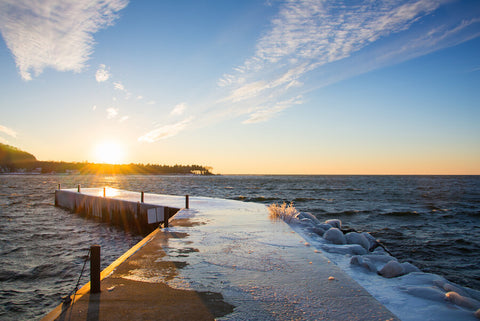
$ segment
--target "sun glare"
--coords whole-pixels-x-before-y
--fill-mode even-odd
[[[125,154],[123,146],[117,142],[109,141],[104,141],[97,144],[95,150],[95,161],[100,163],[111,164],[120,164],[123,162]]]

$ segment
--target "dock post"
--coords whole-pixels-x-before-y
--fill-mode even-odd
[[[103,191],[103,196],[105,199],[106,195],[106,189],[104,186]]]
[[[100,287],[100,245],[92,245],[90,249],[90,285],[91,283],[90,289],[90,293],[97,293],[101,292]]]
[[[185,208],[188,209],[189,209],[189,196],[187,193],[186,198],[186,203]]]
[[[82,185],[78,184],[78,190],[77,190],[79,194],[81,191],[81,186]]]
[[[142,190],[141,195],[141,203],[144,203],[144,193]]]

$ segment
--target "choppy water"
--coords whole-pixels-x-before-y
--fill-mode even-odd
[[[340,218],[346,226],[361,231],[369,231],[383,242],[398,259],[410,261],[425,271],[439,274],[456,283],[480,290],[480,176],[210,176],[120,176],[0,175],[0,320],[38,319],[60,303],[61,297],[67,295],[75,286],[90,245],[99,243],[102,247],[102,264],[104,268],[141,239],[105,224],[86,220],[78,216],[54,207],[54,190],[59,183],[64,187],[74,187],[78,184],[87,187],[109,186],[129,190],[165,194],[218,197],[269,204],[293,201],[298,210],[312,212],[321,219]],[[87,276],[80,281],[82,285],[89,281]]]

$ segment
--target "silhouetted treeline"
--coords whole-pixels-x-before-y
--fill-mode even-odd
[[[1,165],[3,172],[15,172],[20,170],[28,172],[47,173],[64,173],[87,174],[141,174],[150,175],[173,174],[187,174],[212,175],[211,168],[199,165],[173,165],[175,166],[152,164],[102,164],[83,162],[66,162],[44,161],[35,161],[31,162],[23,162],[20,164],[9,164]]]
[[[0,143],[0,166],[4,165],[13,164],[21,165],[22,163],[26,163],[35,162],[36,160],[35,156],[29,153],[12,146]]]
[[[176,165],[172,166],[168,165],[148,164],[124,164],[120,165],[108,164],[101,164],[85,162],[67,162],[45,161],[39,161],[31,154],[20,150],[14,147],[0,143],[0,173],[17,172],[52,173],[99,174],[143,174],[150,175],[173,174],[189,174],[212,175],[211,169],[213,168],[199,165]]]

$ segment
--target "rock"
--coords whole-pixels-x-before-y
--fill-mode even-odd
[[[331,224],[322,223],[317,227],[319,227],[325,230],[326,231],[333,227],[334,226],[329,225]]]
[[[352,265],[358,265],[368,269],[369,271],[376,272],[378,271],[379,267],[382,267],[387,263],[392,260],[396,260],[396,259],[390,256],[386,255],[377,255],[369,254],[371,255],[366,255],[356,256],[352,257],[352,258],[350,262]]]
[[[397,261],[393,260],[391,260],[377,273],[382,276],[387,278],[391,278],[399,276],[406,274],[405,273],[403,266]]]
[[[368,251],[370,247],[370,244],[368,240],[362,234],[354,232],[350,232],[350,233],[345,234],[345,236],[347,244],[356,244],[360,245]]]
[[[362,232],[361,234],[366,238],[369,243],[369,251],[373,251],[374,249],[378,247],[378,243],[376,239],[371,234],[366,232]]]
[[[421,298],[439,302],[444,302],[445,298],[445,293],[439,289],[435,287],[429,286],[409,286],[407,287],[402,287],[401,289],[407,293],[414,296]]]
[[[362,255],[367,253],[365,249],[359,245],[355,244],[340,245],[325,244],[321,245],[322,250],[323,250],[330,253],[334,253],[346,255]]]
[[[405,274],[407,274],[413,272],[421,272],[421,270],[414,265],[408,262],[403,262],[405,263],[401,263],[402,268],[403,267]]]
[[[331,225],[331,226],[336,228],[341,229],[341,220],[337,219],[328,219],[330,220],[326,220],[325,223]]]
[[[323,238],[333,243],[334,244],[346,244],[346,240],[345,237],[341,231],[337,228],[333,227],[334,228],[331,228],[324,233]]]
[[[326,231],[326,230],[323,229],[317,226],[313,227],[309,227],[309,229],[308,230],[320,236],[323,236]]]
[[[321,223],[314,215],[308,212],[301,212],[296,215],[296,217],[299,219],[308,219],[314,223],[316,225],[320,225]]]
[[[353,256],[349,264],[356,265],[363,267],[372,272],[377,272],[377,269],[375,265],[369,258],[365,258],[364,256],[360,255],[361,256],[355,255],[357,256]]]
[[[457,305],[468,309],[475,310],[476,310],[480,309],[480,302],[471,298],[465,297],[455,292],[451,291],[452,292],[447,292],[445,295],[445,299]]]
[[[480,309],[478,309],[474,314],[476,318],[480,319]]]

